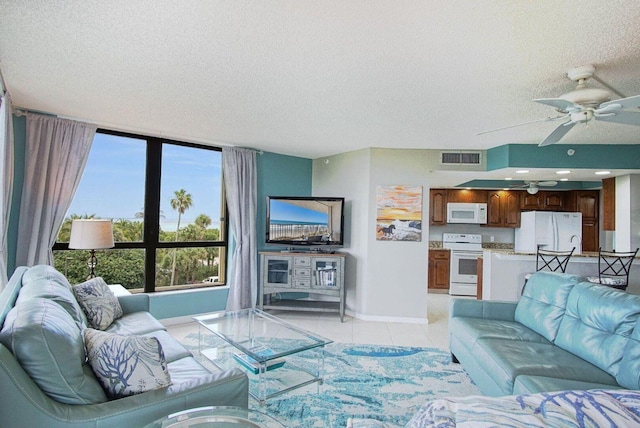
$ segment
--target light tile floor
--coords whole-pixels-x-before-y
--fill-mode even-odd
[[[435,347],[447,350],[449,345],[448,340],[448,319],[450,296],[446,294],[437,294],[429,293],[428,298],[428,324],[381,322],[366,321],[347,316],[341,324],[338,314],[332,313],[322,313],[283,311],[271,311],[269,312],[288,322],[337,342],[350,343],[407,346]],[[178,338],[189,332],[193,332],[193,323],[168,325],[169,333]]]

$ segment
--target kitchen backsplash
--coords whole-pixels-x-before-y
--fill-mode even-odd
[[[488,243],[482,242],[482,248],[491,249],[511,250],[514,248],[514,244],[510,243]],[[429,241],[429,249],[441,249],[443,246],[441,241]]]

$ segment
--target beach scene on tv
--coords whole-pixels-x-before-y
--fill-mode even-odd
[[[274,243],[281,242],[285,243],[326,245],[341,242],[341,218],[342,200],[307,200],[285,199],[270,199],[269,208],[268,241]]]

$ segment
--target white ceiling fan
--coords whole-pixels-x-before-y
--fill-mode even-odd
[[[525,184],[521,185],[513,185],[509,187],[516,188],[525,188],[529,194],[536,194],[540,187],[552,187],[557,185],[557,181],[525,181]]]
[[[640,126],[640,99],[640,95],[612,100],[610,91],[598,88],[586,87],[586,81],[592,77],[610,89],[610,87],[594,75],[595,69],[591,64],[569,70],[566,77],[578,83],[577,88],[556,98],[546,98],[534,99],[533,101],[554,107],[561,115],[505,127],[483,132],[478,135],[533,123],[558,120],[564,120],[559,126],[538,145],[541,147],[559,142],[577,123],[586,123],[593,119],[610,122]]]

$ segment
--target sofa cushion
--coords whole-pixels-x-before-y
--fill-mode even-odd
[[[153,337],[159,340],[162,347],[166,362],[168,363],[187,357],[191,357],[192,353],[186,349],[183,345],[166,331],[164,330],[159,330],[144,334],[141,336],[148,337]]]
[[[515,320],[543,336],[550,341],[555,340],[564,313],[569,294],[575,285],[580,282],[580,277],[573,275],[551,272],[535,272],[529,279],[524,289],[523,294],[517,305],[515,313]]]
[[[504,394],[512,394],[515,379],[521,375],[533,375],[585,381],[613,385],[617,384],[614,377],[584,360],[552,344],[548,344],[502,339],[479,339],[473,347],[472,352],[477,363],[485,372],[490,373]]]
[[[555,391],[576,390],[605,389],[621,389],[620,386],[590,382],[541,376],[521,375],[516,378],[512,394],[525,394],[547,392]]]
[[[37,282],[43,280],[50,281],[71,290],[71,285],[66,277],[52,266],[48,265],[37,265],[29,268],[23,275],[22,280],[23,287],[28,285],[33,282]]]
[[[117,335],[89,328],[84,330],[84,336],[90,365],[110,398],[115,399],[169,386],[171,382],[162,347],[158,339],[151,337]]]
[[[64,285],[57,281],[50,279],[39,279],[35,281],[29,281],[23,284],[18,297],[17,302],[39,297],[48,299],[54,301],[67,311],[81,330],[87,327],[87,319],[83,311],[80,307],[70,287]]]
[[[40,388],[53,399],[62,403],[73,404],[93,404],[107,401],[107,397],[90,369],[85,363],[85,350],[81,331],[69,314],[58,304],[48,299],[34,298],[17,303],[7,316],[0,337],[0,342],[11,350],[23,368]]]
[[[637,390],[640,389],[640,317],[635,325],[634,331],[629,339],[624,351],[624,355],[620,364],[616,378],[619,384],[625,388]]]
[[[527,341],[543,343],[550,343],[549,341],[537,333],[517,322],[476,318],[470,317],[455,317],[450,319],[449,324],[449,329],[454,332],[460,342],[469,350],[471,350],[476,341],[484,338],[507,339]]]
[[[583,282],[574,287],[569,297],[565,314],[562,320],[555,344],[604,370],[615,377],[618,375],[619,367],[634,328],[640,315],[640,297],[605,286],[597,285],[587,282]]]
[[[93,329],[103,330],[107,329],[112,323],[115,320],[123,315],[123,311],[117,298],[102,278],[98,277],[77,285],[72,288],[79,304],[87,317],[88,323]]]
[[[127,314],[114,321],[105,331],[112,333],[126,335],[139,335],[161,330],[166,330],[166,328],[148,312],[142,311]]]

